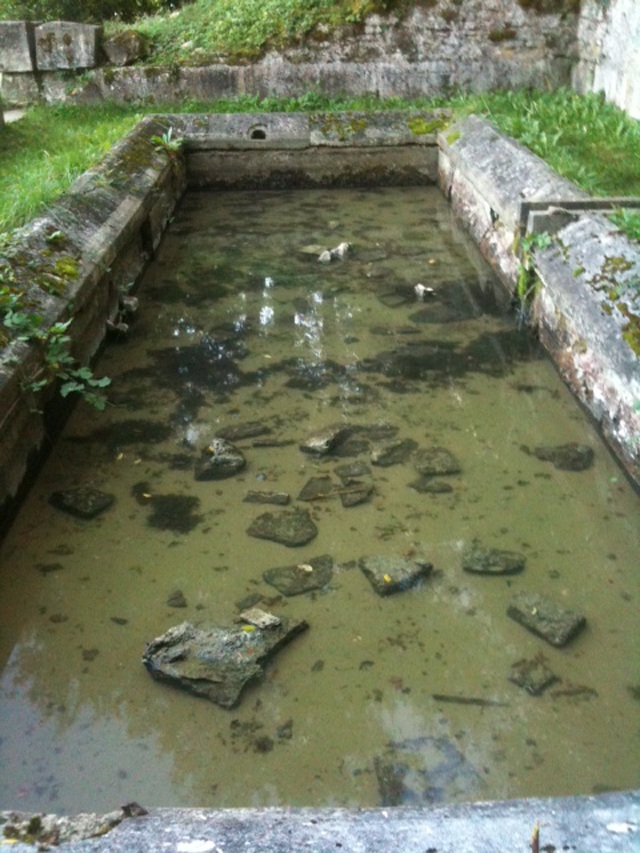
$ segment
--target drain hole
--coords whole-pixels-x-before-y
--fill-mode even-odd
[[[266,140],[266,129],[262,127],[256,127],[251,130],[250,135],[250,139],[261,140]]]

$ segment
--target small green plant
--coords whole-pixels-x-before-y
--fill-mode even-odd
[[[154,147],[157,151],[161,151],[172,157],[178,154],[182,148],[183,140],[173,137],[173,128],[169,126],[168,130],[161,135],[155,135],[151,137],[151,141]]]
[[[102,391],[111,381],[108,377],[96,378],[90,367],[79,365],[70,352],[72,341],[68,331],[71,321],[57,322],[45,328],[43,316],[16,283],[10,265],[0,263],[0,347],[4,347],[12,341],[22,342],[37,347],[42,353],[42,362],[33,375],[23,377],[22,384],[26,391],[36,394],[53,381],[58,381],[60,396],[65,397],[72,393],[77,393],[88,403],[99,410],[103,410],[108,402]]]
[[[519,258],[518,274],[514,297],[519,325],[525,325],[529,318],[531,304],[540,284],[535,267],[534,254],[537,249],[543,249],[551,245],[552,239],[550,234],[546,232],[536,234],[528,234],[524,235],[516,234],[513,247]]]

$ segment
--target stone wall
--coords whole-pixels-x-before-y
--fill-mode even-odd
[[[576,0],[426,0],[405,18],[372,15],[363,26],[349,26],[330,34],[317,29],[311,38],[280,53],[270,53],[252,65],[232,65],[222,62],[204,67],[180,66],[164,69],[139,66],[145,46],[134,38],[106,39],[100,28],[64,23],[33,25],[23,22],[0,22],[0,94],[15,107],[39,99],[49,102],[109,99],[158,103],[189,97],[206,99],[250,93],[260,95],[299,95],[310,90],[333,94],[376,94],[384,97],[446,94],[456,90],[473,91],[528,87],[551,88],[570,84],[572,67],[577,59],[578,12]]]
[[[609,0],[608,4],[600,0],[584,0],[578,31],[578,42],[580,58],[573,75],[573,86],[579,93],[603,91],[607,99],[627,111],[632,117],[640,119],[640,2],[636,0]]]

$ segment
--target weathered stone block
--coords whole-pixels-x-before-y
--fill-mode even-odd
[[[5,109],[10,108],[24,107],[38,100],[38,88],[34,73],[20,72],[0,72],[0,98],[2,99]]]
[[[38,69],[42,71],[65,69],[92,68],[98,66],[98,53],[99,39],[102,33],[102,27],[92,25],[68,22],[52,22],[39,25],[35,29],[36,64]]]
[[[33,26],[30,22],[19,21],[0,21],[0,72],[33,72],[34,42]]]

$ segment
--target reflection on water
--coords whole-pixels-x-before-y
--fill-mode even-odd
[[[113,378],[111,409],[101,414],[79,407],[0,550],[0,802],[6,807],[73,811],[110,808],[134,799],[146,805],[371,805],[590,792],[638,785],[638,499],[534,342],[515,329],[486,267],[454,225],[436,191],[404,190],[192,195],[186,199],[139,293],[143,305],[130,339],[107,348],[100,369]],[[277,656],[262,684],[247,690],[232,712],[152,681],[139,662],[146,642],[183,620],[229,624],[250,595],[275,613],[308,620],[311,628]],[[587,614],[587,629],[565,649],[555,649],[505,616],[512,595],[526,589]],[[243,501],[251,490],[288,492],[293,506],[308,508],[320,533],[298,550],[247,536],[246,530],[265,507]],[[426,554],[435,569],[422,586],[382,599],[356,565],[361,556]],[[412,453],[396,465],[373,465],[375,426],[385,424],[406,447],[444,448],[460,462],[461,472],[417,483]],[[302,502],[297,497],[306,482],[352,462],[364,462],[375,491],[365,503],[345,508],[337,497]],[[334,557],[334,578],[325,589],[286,599],[262,579],[267,569],[307,561],[323,553]],[[223,481],[195,481],[194,465],[213,436],[234,427],[247,467]],[[519,575],[495,577],[465,573],[461,555],[473,540],[526,555],[526,569]],[[115,494],[116,504],[92,521],[79,521],[48,504],[51,492],[83,484]],[[538,445],[584,443],[595,450],[594,466],[581,472],[559,470],[530,451]],[[513,663],[540,655],[559,680],[538,697],[508,680]],[[297,447],[312,433],[336,423],[360,428],[328,458],[315,459]],[[319,264],[318,254],[347,240],[353,247],[344,259]]]

